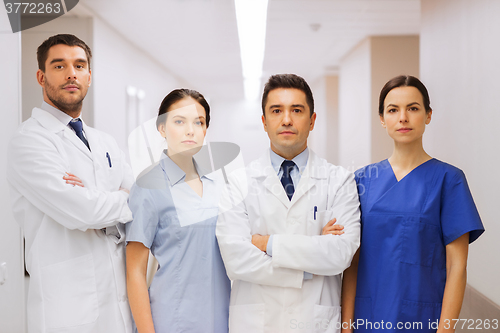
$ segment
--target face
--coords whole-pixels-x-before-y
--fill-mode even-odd
[[[432,111],[426,112],[424,106],[422,95],[418,89],[411,86],[401,87],[392,89],[387,95],[384,101],[384,114],[380,118],[382,125],[387,131],[390,137],[398,143],[410,143],[416,140],[421,140],[425,130],[425,126],[430,123],[431,119]]]
[[[206,133],[206,118],[205,109],[196,101],[189,97],[181,100],[171,105],[166,114],[166,122],[159,125],[159,130],[162,136],[166,139],[168,146],[168,155],[172,156],[175,154],[179,154],[191,156],[195,154],[201,149]]]
[[[279,155],[287,159],[291,159],[303,151],[307,146],[307,139],[310,131],[313,130],[316,117],[315,112],[311,117],[309,107],[306,100],[306,96],[304,92],[300,90],[291,88],[279,88],[269,92],[265,109],[265,116],[262,116],[262,122],[271,142],[271,149]]]
[[[37,75],[38,83],[42,86],[44,95],[44,101],[53,106],[67,113],[81,112],[82,102],[86,95],[91,82],[91,73],[85,52],[81,47],[59,44],[49,48],[47,59],[45,63],[45,72],[38,70]]]

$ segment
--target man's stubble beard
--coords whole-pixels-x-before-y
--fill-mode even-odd
[[[86,94],[81,97],[81,99],[73,103],[68,103],[64,101],[64,97],[58,95],[58,89],[53,86],[47,81],[45,83],[46,94],[49,100],[60,110],[66,113],[71,112],[77,112],[81,110],[83,103],[83,99],[85,98]],[[77,83],[71,82],[67,84],[75,84]],[[77,86],[81,89],[80,85]]]

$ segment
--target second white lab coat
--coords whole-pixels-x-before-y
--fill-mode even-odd
[[[84,130],[92,151],[88,149],[73,131],[49,113],[36,107],[30,119],[22,123],[9,144],[7,177],[11,188],[14,216],[23,229],[26,243],[26,265],[30,278],[27,306],[28,333],[49,333],[54,332],[77,333],[130,333],[132,329],[132,319],[127,299],[126,288],[124,243],[108,233],[117,233],[117,225],[130,221],[132,216],[127,204],[128,194],[118,188],[131,188],[133,178],[130,168],[125,161],[123,153],[111,136],[84,125]],[[66,184],[62,178],[66,172],[71,172],[83,180],[84,188]],[[106,228],[108,235],[100,228]]]
[[[261,158],[253,162],[244,170],[238,170],[228,175],[229,183],[221,199],[220,213],[216,233],[228,276],[233,280],[230,303],[230,333],[327,332],[340,332],[340,313],[341,273],[348,267],[360,243],[360,216],[358,195],[353,174],[345,169],[328,163],[310,151],[307,165],[290,202],[271,164],[269,150]],[[252,234],[273,235],[272,258],[250,243]],[[343,236],[321,235],[323,226],[333,217],[337,218],[338,223],[345,226]],[[304,280],[304,271],[314,274],[312,280]]]

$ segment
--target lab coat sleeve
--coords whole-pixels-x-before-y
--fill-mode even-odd
[[[339,171],[334,174],[330,174],[330,179],[340,179],[340,186],[329,185],[329,189],[336,188],[334,194],[329,191],[328,196],[333,196],[332,202],[328,201],[329,217],[338,219],[336,223],[344,226],[344,235],[312,235],[282,234],[274,235],[272,264],[277,268],[288,268],[307,271],[313,274],[326,276],[339,274],[349,267],[353,257],[360,244],[360,215],[358,194],[353,174],[345,170],[340,178]]]
[[[238,177],[231,177],[230,184],[225,186],[220,203],[220,212],[217,223],[216,233],[221,253],[226,269],[227,274],[231,280],[240,280],[263,285],[286,287],[301,288],[303,280],[303,271],[295,269],[275,267],[272,263],[272,258],[260,250],[252,244],[251,222],[247,213],[245,198],[246,194],[243,186],[241,180],[246,178],[240,173]]]
[[[67,170],[66,164],[57,148],[47,133],[35,130],[25,131],[21,128],[17,134],[11,140],[8,151],[8,157],[7,178],[11,185],[35,207],[68,229],[78,229],[84,231],[88,229],[99,229],[115,225],[120,222],[124,223],[132,220],[132,214],[127,205],[128,194],[123,191],[105,191],[70,185],[62,178]]]

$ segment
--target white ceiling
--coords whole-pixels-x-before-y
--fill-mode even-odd
[[[100,17],[134,44],[152,56],[170,72],[212,98],[243,99],[243,88],[235,12],[233,0],[79,0],[81,5]],[[418,34],[420,30],[420,0],[269,0],[266,39],[266,52],[264,60],[264,80],[273,73],[297,73],[311,82],[323,75],[337,71],[340,60],[357,44],[367,36]],[[320,26],[315,32],[310,25]]]

